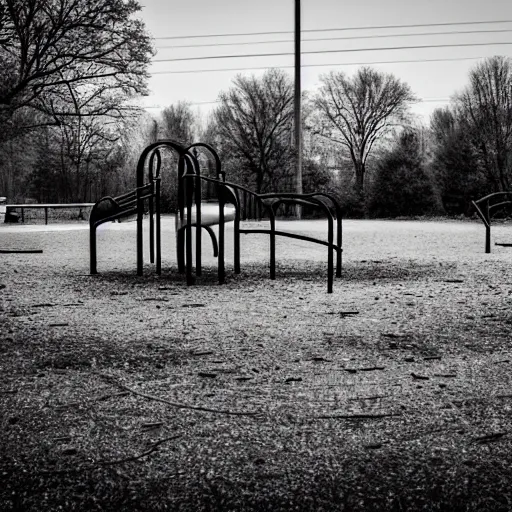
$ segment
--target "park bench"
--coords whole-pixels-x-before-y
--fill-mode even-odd
[[[143,275],[143,217],[147,211],[149,215],[149,233],[150,263],[156,263],[156,272],[161,273],[160,183],[163,154],[170,153],[177,157],[177,210],[175,223],[178,270],[186,274],[187,285],[195,284],[195,276],[201,276],[202,229],[209,234],[218,264],[218,283],[225,282],[225,223],[234,221],[234,273],[240,273],[240,234],[268,234],[270,238],[270,277],[275,280],[276,270],[276,237],[280,236],[303,240],[327,247],[327,267],[328,293],[332,293],[334,273],[334,252],[336,256],[336,276],[341,276],[342,232],[341,209],[333,197],[324,193],[300,194],[285,192],[259,194],[235,183],[227,181],[218,156],[214,149],[207,144],[197,143],[186,148],[170,140],[160,140],[145,148],[137,163],[137,189],[117,198],[102,198],[92,209],[90,219],[91,273],[96,273],[96,229],[100,224],[133,214],[137,215],[137,274]],[[278,230],[276,222],[279,207],[284,206],[311,206],[322,211],[328,219],[327,240]],[[241,220],[268,218],[269,228],[241,226]],[[213,164],[212,176],[201,172],[201,157]],[[193,255],[192,236],[195,232],[195,268]],[[218,237],[211,227],[216,225],[218,230]],[[211,202],[213,190],[216,202]]]
[[[512,192],[505,191],[503,192],[498,192],[487,195],[475,201],[472,201],[472,204],[475,209],[477,214],[484,224],[485,228],[485,253],[491,253],[491,221],[499,212],[503,212],[506,208],[512,206]],[[495,242],[495,245],[508,247],[512,247],[512,243],[499,243]]]
[[[51,209],[79,209],[79,216],[83,209],[94,207],[94,203],[36,203],[32,204],[5,204],[5,222],[17,222],[19,217],[16,210],[21,210],[21,222],[25,223],[25,209],[44,209],[45,220],[45,224],[48,225],[48,211]]]

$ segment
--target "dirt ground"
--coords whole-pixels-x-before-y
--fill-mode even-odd
[[[163,274],[158,277],[148,262],[143,278],[135,275],[135,223],[106,224],[98,235],[98,276],[89,275],[88,224],[0,226],[0,249],[43,249],[43,254],[0,254],[0,510],[512,510],[512,335],[512,249],[494,246],[492,254],[484,254],[484,229],[481,223],[466,221],[344,221],[343,277],[335,280],[333,294],[326,294],[326,248],[290,239],[277,241],[277,280],[268,279],[268,238],[249,234],[242,237],[242,274],[232,274],[232,231],[227,232],[227,283],[216,284],[216,263],[207,239],[204,244],[204,275],[190,288],[175,269],[173,218],[163,219]],[[279,228],[322,237],[324,221],[282,221]],[[512,225],[493,227],[493,242],[512,242]]]

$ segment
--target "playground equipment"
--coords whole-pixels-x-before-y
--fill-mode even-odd
[[[270,235],[270,278],[275,279],[276,250],[275,246],[276,236],[289,237],[327,246],[328,278],[328,293],[332,293],[334,273],[334,262],[333,253],[336,253],[336,276],[341,276],[342,233],[340,206],[330,195],[322,193],[301,194],[287,193],[258,194],[245,187],[227,181],[218,156],[212,147],[203,143],[197,143],[185,148],[171,140],[160,140],[146,147],[140,156],[137,167],[137,186],[135,190],[116,198],[106,197],[97,202],[91,211],[90,220],[91,274],[96,273],[96,229],[100,224],[136,214],[137,218],[137,274],[143,275],[143,218],[148,202],[149,224],[150,262],[156,264],[156,272],[161,274],[161,247],[160,202],[162,156],[167,150],[177,155],[177,180],[176,249],[179,272],[185,272],[187,284],[191,285],[201,273],[202,230],[206,231],[211,238],[214,256],[218,259],[218,283],[225,282],[225,223],[234,221],[234,272],[240,274],[240,234],[261,233]],[[276,217],[280,205],[293,205],[312,206],[323,211],[328,219],[327,241],[276,229]],[[240,221],[268,217],[270,229],[242,227]],[[200,165],[201,156],[209,157],[208,161],[213,169],[213,177],[202,173]],[[195,254],[195,277],[193,273],[193,254],[192,239],[193,227],[195,232],[196,249]],[[218,240],[213,229],[214,225],[218,225]],[[212,191],[216,202],[211,202]],[[334,231],[336,221],[336,242]]]
[[[495,214],[502,210],[506,207],[512,205],[512,192],[505,191],[493,193],[472,202],[477,214],[483,222],[485,227],[485,253],[491,253],[491,220]],[[495,245],[508,247],[512,247],[512,243],[495,243]]]

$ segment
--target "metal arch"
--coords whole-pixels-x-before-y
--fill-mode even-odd
[[[144,182],[144,170],[146,159],[149,153],[158,148],[170,148],[175,150],[179,154],[177,155],[182,155],[185,151],[183,147],[177,143],[169,139],[164,139],[155,142],[146,147],[141,154],[138,161],[137,168],[137,187],[142,186]]]
[[[489,194],[477,200],[473,200],[472,204],[477,214],[485,225],[485,253],[491,253],[491,210],[495,210],[500,207],[512,204],[512,191],[503,191]],[[499,202],[502,198],[509,198],[509,200],[503,201],[492,204],[492,202],[496,197]]]
[[[186,269],[187,283],[192,284],[193,280],[192,271],[192,207],[195,195],[196,219],[195,223],[196,229],[196,275],[201,276],[202,231],[201,212],[201,185],[203,180],[220,184],[219,180],[202,176],[198,159],[192,152],[190,148],[204,147],[212,152],[216,156],[216,160],[220,165],[220,160],[213,149],[206,144],[198,143],[191,146],[183,153],[183,158],[187,163],[192,172],[179,172],[179,180],[178,193],[185,199],[185,205],[182,201],[180,205],[181,224],[183,224],[183,209],[187,207],[187,225],[180,228],[185,231],[186,253]],[[218,262],[218,274],[219,282],[223,284],[225,275],[224,258],[225,235],[224,226],[224,194],[219,193],[219,237],[218,244],[212,229],[208,229],[214,248],[214,253],[217,252]],[[182,251],[183,238],[180,234],[177,238],[177,252]],[[181,259],[180,265],[182,270],[183,264]]]
[[[155,184],[156,204],[158,211],[156,214],[157,221],[156,234],[156,258],[157,274],[161,273],[161,237],[160,214],[160,203],[159,199],[160,193],[160,155],[159,148],[170,148],[177,152],[180,160],[184,150],[182,146],[173,141],[168,139],[164,139],[153,143],[146,147],[141,154],[138,161],[136,174],[137,190],[144,184],[144,171],[147,158],[150,154],[148,176],[152,176],[154,159],[157,158],[157,167],[158,179]],[[138,195],[137,200],[137,238],[136,242],[137,254],[137,275],[143,275],[143,220],[144,198]],[[153,222],[150,222],[150,240],[151,238],[151,233],[154,229]],[[152,254],[153,249],[150,249],[150,257]],[[158,151],[155,157],[156,150]]]
[[[271,219],[270,246],[271,255],[270,257],[271,279],[275,279],[275,236],[279,235],[319,243],[319,241],[310,237],[288,233],[283,235],[283,232],[278,232],[275,227],[275,217],[277,210],[281,204],[293,204],[306,206],[307,205],[317,206],[323,209],[327,215],[328,225],[328,293],[332,293],[333,289],[333,276],[334,272],[333,265],[333,255],[332,251],[334,246],[333,241],[333,224],[334,220],[332,214],[327,206],[321,201],[314,198],[314,194],[283,194],[285,197],[275,194],[271,194],[273,200],[271,204],[272,215]],[[341,251],[337,251],[338,256]]]
[[[198,162],[194,155],[189,151],[185,150],[180,158],[180,165],[178,175],[178,195],[184,196],[185,204],[179,204],[181,221],[183,222],[183,210],[186,206],[187,212],[187,222],[184,228],[186,247],[186,274],[187,284],[193,284],[194,278],[192,275],[192,209],[195,195],[196,198],[196,275],[201,276],[201,252],[202,248],[201,237],[201,203],[200,199],[201,195],[200,182],[200,170]],[[177,244],[181,238],[177,236]],[[191,181],[186,178],[193,178]],[[181,250],[178,246],[176,250]],[[199,193],[199,202],[197,199]]]
[[[301,194],[291,193],[275,193],[261,194],[260,198],[288,198],[294,201],[299,200],[306,200],[321,197],[328,199],[336,212],[337,230],[337,242],[336,244],[337,250],[336,277],[341,277],[342,257],[342,210],[336,200],[332,195],[322,192],[316,192],[312,193]],[[315,205],[325,209],[326,205],[322,200],[320,203],[315,203]]]
[[[150,262],[154,264],[155,258],[155,229],[154,222],[155,206],[156,208],[156,213],[157,249],[157,255],[161,254],[160,239],[159,232],[160,234],[160,180],[161,158],[160,152],[157,147],[150,155],[148,167],[148,178],[154,189],[154,193],[149,199],[150,232]],[[157,273],[161,274],[161,257],[157,257]]]
[[[222,169],[222,164],[220,158],[218,154],[212,146],[206,143],[197,142],[190,145],[184,150],[187,152],[194,148],[202,148],[207,150],[214,158],[216,166],[216,171],[217,177],[222,176],[223,182],[225,179],[225,173]]]

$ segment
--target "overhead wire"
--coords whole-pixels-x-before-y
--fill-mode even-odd
[[[432,27],[512,23],[512,20],[491,20],[489,21],[475,21],[393,25],[330,28],[320,29],[303,29],[302,33],[345,31]],[[400,37],[495,33],[511,32],[512,29],[495,29],[491,30],[477,30],[432,32],[397,34],[388,34],[319,38],[305,38],[302,42],[329,41],[355,39],[370,39]],[[424,45],[399,46],[380,48],[360,48],[335,50],[303,51],[304,54],[346,53],[353,52],[438,48],[482,46],[508,45],[512,43],[512,42],[494,42]],[[396,60],[365,62],[331,63],[321,64],[302,64],[302,67],[328,67],[387,64],[397,63],[440,62],[477,60],[486,57],[481,56],[477,57],[466,57]],[[294,54],[286,52],[273,53],[226,55],[167,59],[156,59],[152,62],[167,62],[237,58],[288,56]],[[260,32],[229,34],[206,34],[187,36],[156,37],[157,40],[174,40],[194,38],[233,37],[286,34],[293,33],[292,31],[268,31]],[[165,71],[156,71],[151,74],[173,74],[204,73],[230,71],[262,70],[280,68],[291,68],[295,66],[274,66],[189,70]],[[160,49],[171,48],[188,48],[212,46],[230,46],[290,43],[294,40],[276,40],[272,41],[240,42],[174,45],[160,47]],[[420,102],[446,102],[450,99],[437,99],[433,98],[420,100]],[[219,101],[192,103],[192,105],[213,104]]]
[[[503,33],[512,32],[512,28],[510,29],[484,30],[464,31],[423,32],[417,33],[388,34],[357,36],[330,37],[328,38],[313,38],[301,39],[302,43],[307,42],[311,42],[347,40],[366,39],[389,38],[424,36],[451,35],[458,35],[498,33]],[[219,43],[178,45],[158,46],[157,49],[197,48],[204,47],[233,46],[270,44],[293,43],[293,39],[285,40],[270,40],[262,41]]]
[[[484,56],[473,57],[465,57],[443,58],[423,59],[397,60],[382,61],[364,62],[334,63],[316,64],[302,64],[301,67],[327,67],[350,66],[372,65],[385,64],[415,63],[434,62],[447,62],[456,61],[477,60],[487,58]],[[213,72],[244,71],[254,71],[272,69],[282,69],[293,68],[293,65],[285,65],[281,66],[272,66],[252,67],[232,68],[210,69],[167,71],[155,71],[151,73],[152,75],[165,74],[187,74]]]
[[[426,49],[439,48],[462,47],[508,45],[512,45],[512,42],[483,42],[479,43],[456,43],[432,45],[421,45],[403,46],[385,47],[363,48],[307,51],[303,51],[302,54],[317,54],[340,53],[348,53],[370,51],[390,51],[414,49]],[[268,57],[295,55],[293,52],[276,52],[278,53],[254,54],[222,55],[164,59],[154,59],[152,63],[167,62],[192,61],[243,58]]]
[[[304,33],[317,32],[340,31],[369,30],[394,29],[399,28],[416,28],[425,27],[448,26],[478,25],[487,24],[494,24],[511,23],[512,20],[494,20],[484,21],[480,20],[478,21],[450,22],[415,24],[387,25],[375,26],[346,27],[314,29],[304,29],[300,31]],[[233,37],[286,34],[293,33],[293,31],[267,31],[263,32],[235,33],[225,34],[227,33],[218,34],[202,34],[178,36],[164,36],[154,37],[155,40],[169,40],[182,39],[201,38],[224,37]]]

